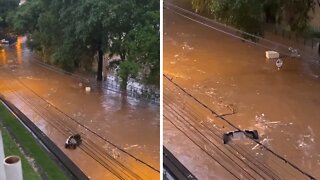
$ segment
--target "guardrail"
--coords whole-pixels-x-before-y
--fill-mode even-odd
[[[170,177],[175,179],[178,180],[197,180],[197,178],[176,158],[175,157],[164,145],[163,147],[163,160],[164,172],[169,174]],[[167,174],[163,174],[165,175]]]

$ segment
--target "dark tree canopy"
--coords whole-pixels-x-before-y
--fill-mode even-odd
[[[13,28],[18,34],[28,34],[29,38],[28,44],[32,49],[37,51],[49,62],[53,62],[70,71],[80,66],[90,67],[93,61],[93,56],[98,55],[98,80],[102,80],[102,54],[116,54],[120,55],[121,59],[120,71],[119,75],[125,81],[130,77],[138,77],[143,81],[147,83],[155,84],[159,83],[160,72],[155,70],[160,68],[160,45],[159,22],[160,24],[159,10],[160,6],[159,1],[155,0],[148,1],[144,0],[125,0],[121,1],[111,0],[76,0],[29,0],[14,13],[9,18]]]
[[[289,27],[289,30],[299,33],[303,32],[308,25],[308,24],[310,20],[310,11],[314,11],[315,4],[315,0],[281,0],[280,3],[280,9],[277,13],[277,14],[280,18],[280,22],[278,23],[283,23]]]
[[[313,0],[192,0],[192,4],[195,11],[202,13],[207,13],[213,15],[217,19],[221,21],[229,24],[241,30],[257,35],[263,35],[262,27],[264,22],[271,23],[284,26],[287,29],[296,33],[301,33],[307,28],[310,17],[310,12],[314,11],[315,1]]]
[[[10,12],[14,10],[14,9],[18,7],[19,1],[20,0],[0,0],[0,37],[5,33],[7,33],[8,29],[7,30],[8,26],[7,18]]]

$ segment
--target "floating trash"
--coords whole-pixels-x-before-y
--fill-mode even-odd
[[[126,150],[133,148],[138,148],[140,146],[137,144],[136,144],[123,148]]]
[[[282,59],[278,59],[276,62],[276,65],[278,69],[279,71],[283,65],[283,60]]]
[[[91,92],[91,87],[86,87],[85,90],[87,93]]]
[[[266,146],[270,146],[270,141],[273,139],[265,138],[261,141],[260,142],[260,143]],[[257,149],[259,147],[263,147],[259,144],[257,144],[251,149],[253,150]]]
[[[279,58],[279,56],[280,56],[278,52],[274,51],[268,51],[264,52],[266,53],[266,58],[268,59],[272,59]]]
[[[288,49],[291,55],[291,57],[300,57],[300,55],[298,49],[295,49],[291,47],[288,48]]]
[[[184,42],[182,48],[184,50],[193,50],[194,48],[188,45],[187,42]]]

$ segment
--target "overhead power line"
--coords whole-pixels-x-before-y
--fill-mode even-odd
[[[228,124],[235,129],[243,133],[244,134],[251,140],[258,144],[265,149],[278,158],[282,160],[286,163],[293,167],[293,168],[297,170],[304,175],[310,178],[311,179],[316,179],[313,176],[301,169],[297,166],[285,158],[275,152],[257,140],[254,139],[245,132],[235,125],[228,120],[224,117],[220,115],[215,111],[213,110],[197,98],[191,94],[178,84],[171,79],[173,78],[169,78],[167,75],[163,74],[163,77],[169,81],[176,87],[188,96],[194,100],[198,103],[203,107],[213,114],[218,118],[222,120]]]

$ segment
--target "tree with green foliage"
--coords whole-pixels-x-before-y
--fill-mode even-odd
[[[262,27],[262,6],[259,0],[192,0],[193,7],[196,11],[200,12],[204,12],[210,14],[216,19],[239,29],[246,32],[261,36],[263,34]]]
[[[104,78],[102,77],[103,63],[103,55],[107,50],[108,45],[110,41],[110,29],[113,27],[110,25],[110,21],[112,18],[112,12],[111,10],[113,5],[111,1],[104,1],[96,0],[88,1],[84,0],[75,2],[65,8],[62,13],[61,18],[65,27],[64,29],[65,37],[64,41],[70,44],[74,44],[74,42],[78,42],[83,46],[79,48],[83,50],[87,46],[88,51],[91,55],[98,54],[98,63],[97,80],[100,81]],[[75,45],[74,49],[80,46],[79,45]],[[68,53],[68,51],[65,52]]]
[[[266,24],[267,23],[275,24],[279,22],[280,18],[279,14],[280,8],[281,7],[280,4],[281,3],[280,0],[264,0],[263,3],[263,13],[265,20]]]
[[[287,29],[294,32],[299,33],[303,32],[306,28],[310,19],[310,12],[314,10],[315,2],[314,0],[192,0],[192,4],[195,11],[202,13],[207,13],[211,15],[216,19],[233,26],[243,31],[260,36],[263,35],[263,22],[272,23],[288,27]]]
[[[160,76],[160,43],[159,24],[160,19],[159,14],[159,1],[155,0],[148,1],[140,0],[126,0],[120,1],[110,0],[106,1],[96,0],[89,1],[85,0],[74,1],[70,0],[29,0],[26,4],[21,6],[18,11],[12,14],[9,18],[15,31],[21,34],[28,34],[28,45],[34,50],[40,52],[41,55],[50,62],[54,62],[66,69],[70,71],[82,65],[89,66],[91,65],[95,56],[98,56],[98,63],[97,80],[102,80],[102,58],[104,54],[117,54],[121,56],[120,76],[125,82],[130,77],[142,77],[142,80],[149,83],[158,83]],[[146,70],[146,72],[137,72]]]
[[[31,33],[34,31],[38,29],[37,26],[37,22],[39,17],[43,11],[43,4],[41,0],[30,0],[26,3],[18,8],[17,11],[11,12],[8,17],[8,21],[9,21],[14,31],[18,34],[26,34]]]
[[[8,14],[16,8],[17,8],[19,4],[19,0],[0,0],[0,38],[9,31],[8,28],[8,24],[7,20]]]
[[[278,13],[280,17],[281,18],[279,23],[283,24],[289,27],[289,30],[297,33],[298,34],[302,33],[306,28],[307,27],[311,17],[310,16],[310,12],[315,10],[314,9],[315,5],[315,1],[313,0],[281,0],[281,4],[280,7],[281,7]]]
[[[298,34],[301,34],[308,26],[311,16],[310,18],[311,13],[309,12],[314,12],[314,9],[316,4],[314,0],[266,0],[263,2],[264,12],[265,18],[267,23],[272,23],[283,26],[288,30],[292,31]]]
[[[124,88],[126,88],[127,84],[129,78],[135,78],[138,74],[139,69],[138,64],[130,60],[126,60],[128,61],[122,61],[120,64],[119,76],[122,80],[121,86]]]
[[[128,53],[128,59],[138,64],[140,70],[140,74],[147,84],[151,84],[160,85],[160,43],[160,23],[159,25],[160,13],[158,7],[159,4],[155,1],[150,1],[150,3],[145,5],[149,7],[150,11],[144,11],[141,8],[140,11],[136,12],[136,15],[138,23],[134,27],[127,35],[126,45]]]

